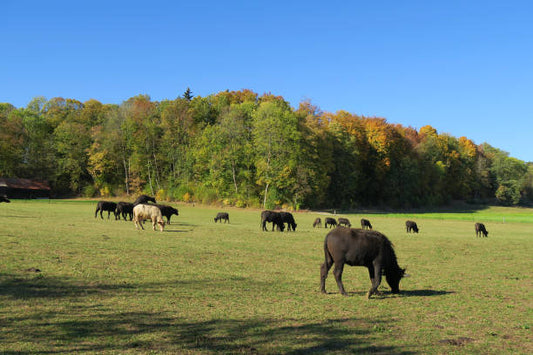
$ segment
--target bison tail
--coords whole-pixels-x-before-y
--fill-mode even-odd
[[[333,259],[331,254],[329,251],[327,244],[327,236],[324,242],[324,246],[325,262],[326,265],[331,266],[333,263]]]

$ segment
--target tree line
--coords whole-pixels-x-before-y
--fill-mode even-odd
[[[417,129],[387,122],[384,118],[360,116],[346,111],[324,112],[310,102],[304,100],[296,110],[282,97],[269,94],[259,95],[250,90],[224,91],[204,97],[195,96],[188,90],[175,100],[152,101],[147,95],[138,95],[118,104],[104,104],[96,100],[83,102],[73,99],[36,97],[23,109],[7,103],[0,104],[0,176],[48,180],[57,196],[103,196],[146,193],[162,199],[270,208],[281,206],[289,208],[335,208],[376,207],[411,208],[442,205],[454,200],[481,202],[498,202],[505,205],[529,204],[533,199],[533,164],[521,161],[486,143],[477,145],[466,137],[457,138],[428,126]]]

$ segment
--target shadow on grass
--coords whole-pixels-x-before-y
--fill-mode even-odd
[[[183,229],[181,230],[177,229],[173,229],[165,228],[164,231],[164,233],[184,233],[191,232],[195,229]]]
[[[128,284],[105,284],[89,285],[55,277],[44,276],[43,274],[31,272],[31,275],[20,275],[0,274],[0,296],[8,296],[21,299],[38,298],[55,298],[84,296],[118,290],[135,288],[136,286]]]
[[[400,296],[405,297],[421,297],[436,296],[440,296],[449,294],[453,294],[456,292],[452,291],[431,290],[427,289],[429,290],[411,290],[401,291]]]
[[[372,295],[370,299],[392,298],[397,297],[420,297],[441,296],[456,293],[453,291],[425,290],[403,290],[398,294],[394,294],[389,291],[380,290],[378,293]],[[347,291],[348,297],[354,296],[359,297],[366,297],[368,291]],[[338,291],[329,291],[325,294],[329,295],[340,294]]]
[[[346,353],[379,353],[412,354],[413,352],[390,346],[375,345],[376,341],[386,342],[384,334],[390,333],[390,324],[384,321],[349,318],[328,319],[321,321],[296,319],[215,319],[203,321],[192,321],[167,313],[129,312],[121,313],[95,314],[83,317],[77,316],[69,320],[56,319],[53,314],[35,314],[30,317],[10,318],[3,325],[4,354],[27,354],[31,353],[124,352],[204,353],[297,354]],[[28,345],[32,350],[24,351],[14,341]],[[9,352],[9,348],[18,350]]]
[[[223,353],[280,354],[357,353],[380,353],[411,354],[411,352],[398,347],[387,346],[387,338],[394,328],[389,321],[378,319],[348,318],[330,318],[321,320],[301,318],[260,318],[242,314],[235,319],[207,319],[193,320],[181,317],[179,311],[173,312],[134,311],[130,312],[117,311],[113,308],[72,300],[93,295],[136,295],[139,290],[145,293],[157,292],[170,282],[139,284],[105,284],[91,285],[66,279],[40,276],[42,274],[22,275],[0,274],[0,297],[5,296],[21,299],[41,298],[46,299],[65,298],[64,305],[59,313],[52,309],[33,311],[29,309],[21,313],[0,313],[0,322],[2,329],[0,336],[2,354],[67,353],[92,352],[97,353],[153,352],[174,353]],[[181,286],[187,284],[189,289],[211,287],[227,283],[227,279],[222,279],[180,281]],[[231,282],[250,282],[249,278],[235,277]]]
[[[39,218],[35,216],[19,215],[0,215],[0,218],[13,218],[30,219],[34,219]]]
[[[457,203],[448,206],[405,209],[355,209],[339,210],[341,209],[333,210],[323,210],[319,212],[343,214],[371,215],[396,214],[421,214],[421,215],[429,213],[435,214],[436,213],[455,213],[462,214],[460,213],[470,214],[489,209],[491,205],[482,205],[462,203]]]

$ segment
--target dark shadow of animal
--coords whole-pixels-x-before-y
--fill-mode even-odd
[[[409,233],[413,232],[415,233],[419,233],[419,230],[416,222],[409,220],[405,222],[406,228],[406,232]]]
[[[369,220],[367,219],[362,218],[361,221],[361,228],[364,229],[370,229],[371,231],[372,227],[372,226]]]
[[[482,223],[475,223],[476,238],[477,237],[482,237],[480,236],[487,237],[488,237],[489,232],[486,229],[485,225]]]
[[[157,203],[154,197],[153,197],[146,195],[140,195],[133,203],[134,207],[135,206],[139,204],[147,204],[150,202],[155,203],[153,204]]]
[[[324,247],[325,261],[321,267],[321,292],[326,293],[325,284],[328,272],[333,264],[335,264],[333,273],[335,277],[340,293],[344,295],[347,295],[342,282],[342,275],[345,264],[352,266],[363,266],[367,267],[372,285],[367,294],[367,298],[370,298],[377,290],[381,282],[382,273],[384,274],[392,293],[400,293],[399,284],[401,279],[405,274],[405,269],[401,269],[398,264],[396,256],[392,244],[385,235],[375,231],[342,227],[338,227],[328,233],[324,242]]]
[[[178,210],[176,208],[166,205],[157,204],[154,206],[156,206],[160,209],[162,216],[166,217],[167,221],[167,224],[171,225],[170,220],[172,215],[174,215],[178,216],[179,214]]]
[[[339,219],[338,217],[338,225],[341,226],[351,227],[351,225],[350,221],[346,218],[344,218],[340,217]]]
[[[116,208],[115,215],[119,217],[118,218],[119,220],[121,216],[125,222],[127,220],[127,216],[129,216],[129,221],[132,221],[133,217],[133,209],[134,205],[132,203],[126,202],[118,202]]]
[[[322,227],[322,223],[321,218],[318,217],[318,219],[317,217],[313,223],[313,228],[319,227],[320,228]]]
[[[280,212],[281,217],[282,219],[282,223],[287,223],[287,231],[295,231],[297,225],[295,222],[294,216],[291,213],[287,212]]]
[[[229,214],[226,212],[219,212],[214,219],[214,221],[215,223],[219,221],[220,221],[221,224],[223,219],[224,221],[224,223],[229,223]]]
[[[454,291],[450,291],[432,290],[428,289],[426,290],[406,290],[402,291],[401,296],[404,297],[422,297],[439,296],[456,293]]]
[[[334,218],[328,217],[326,217],[325,220],[324,228],[327,228],[329,224],[330,229],[337,226],[337,222]]]
[[[95,213],[95,219],[97,216],[98,212],[100,212],[100,215],[103,220],[102,212],[107,211],[108,213],[108,220],[110,217],[110,213],[112,213],[115,215],[115,219],[117,219],[116,209],[117,205],[116,203],[107,201],[98,201]]]
[[[266,210],[267,211],[262,211],[261,216],[261,223],[262,229],[263,231],[267,231],[266,225],[267,221],[268,223],[272,223],[272,231],[274,231],[274,228],[277,227],[279,231],[284,231],[284,224],[282,220],[281,214],[278,212]]]
[[[0,203],[5,202],[3,203],[8,203],[12,202],[8,199],[7,195],[3,195],[1,196],[0,197]]]

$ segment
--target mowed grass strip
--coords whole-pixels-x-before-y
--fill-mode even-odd
[[[152,231],[148,222],[145,231],[136,231],[132,221],[94,218],[95,201],[16,201],[0,205],[0,352],[7,353],[258,353],[262,354],[293,353],[452,353],[525,354],[533,352],[531,341],[532,299],[532,254],[533,210],[497,208],[483,210],[489,238],[475,238],[473,218],[464,218],[464,212],[432,216],[425,214],[347,214],[353,225],[358,226],[361,217],[367,218],[394,243],[400,265],[412,276],[401,281],[401,295],[391,295],[384,280],[381,295],[365,300],[370,284],[366,268],[346,266],[343,278],[349,297],[340,296],[331,271],[327,281],[328,295],[319,293],[320,266],[323,261],[323,242],[328,229],[311,227],[315,218],[328,215],[314,212],[294,213],[298,225],[296,233],[260,231],[260,211],[176,205],[180,213],[162,233]],[[220,224],[213,221],[217,211],[229,211],[231,224]],[[405,219],[418,221],[420,234],[406,234]],[[511,217],[520,214],[520,222],[513,222]]]

